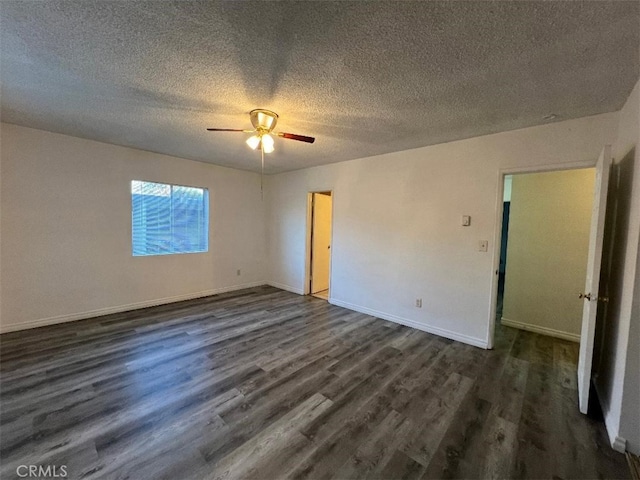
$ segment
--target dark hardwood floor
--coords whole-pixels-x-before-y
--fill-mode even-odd
[[[201,299],[0,336],[1,359],[0,474],[3,480],[19,478],[15,470],[21,465],[65,466],[67,478],[171,479],[240,478],[627,478],[629,473],[624,456],[611,450],[602,424],[578,413],[575,374],[578,345],[504,327],[498,329],[496,349],[486,351],[328,304],[324,300],[292,294],[269,287],[261,287]]]

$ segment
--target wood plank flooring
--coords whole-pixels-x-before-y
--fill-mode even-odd
[[[15,470],[21,465],[64,466],[69,479],[154,479],[457,478],[629,478],[624,456],[611,450],[602,424],[578,413],[575,374],[578,345],[505,327],[498,329],[496,349],[486,351],[328,304],[323,300],[295,295],[270,287],[259,287],[206,298],[0,336],[1,381],[0,436],[1,479],[19,478]]]

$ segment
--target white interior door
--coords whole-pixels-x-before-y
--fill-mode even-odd
[[[602,255],[607,195],[611,162],[611,147],[607,145],[603,149],[597,162],[594,199],[591,222],[585,291],[583,295],[584,301],[578,368],[578,380],[579,408],[581,413],[587,413],[590,388],[596,317],[598,304],[599,285]]]
[[[332,198],[330,194],[313,193],[313,220],[312,243],[311,282],[311,293],[316,293],[329,289],[330,265],[330,254],[332,211]]]

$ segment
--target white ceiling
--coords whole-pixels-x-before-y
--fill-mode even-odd
[[[250,128],[249,110],[266,107],[281,114],[277,130],[317,137],[315,145],[277,138],[275,152],[267,156],[267,172],[280,172],[616,110],[620,108],[639,77],[640,1],[507,1],[357,2],[67,1],[2,1],[0,7],[1,31],[1,116],[6,122],[248,170],[260,170],[259,154],[244,145],[245,133],[208,133],[205,127]],[[542,118],[551,113],[558,115],[554,121]]]

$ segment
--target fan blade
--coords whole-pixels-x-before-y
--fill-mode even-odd
[[[277,133],[276,135],[283,138],[296,140],[308,143],[314,143],[315,139],[316,138],[312,137],[300,135],[288,133]]]
[[[233,129],[215,128],[207,128],[208,131],[218,131],[237,132],[253,132],[254,130]]]

